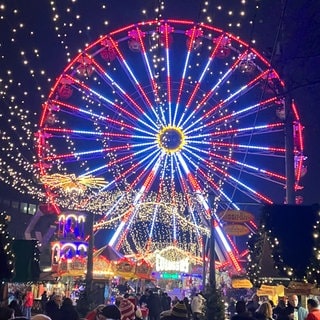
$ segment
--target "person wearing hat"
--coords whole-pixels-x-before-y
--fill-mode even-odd
[[[102,311],[102,309],[107,305],[102,304],[100,305],[99,305],[94,309],[88,312],[86,316],[85,317],[86,320],[98,320],[98,316]]]
[[[205,299],[201,293],[197,293],[193,298],[191,302],[191,310],[193,315],[193,319],[196,320],[197,320],[201,319],[203,315],[203,311],[204,307]]]
[[[184,302],[183,301],[179,301],[173,306],[171,314],[171,318],[172,320],[177,319],[179,320],[184,319],[188,319],[188,311],[186,306]]]
[[[104,307],[98,315],[99,320],[104,320],[108,319],[117,320],[121,320],[121,315],[120,311],[118,307],[114,305],[108,305]]]
[[[33,316],[32,315],[31,320],[50,320],[52,319],[48,316],[44,314],[37,314]]]
[[[187,308],[184,302],[182,301],[178,301],[172,308],[170,314],[166,315],[161,318],[161,320],[187,320],[188,318],[188,313]]]
[[[134,320],[135,318],[135,307],[133,303],[127,299],[125,298],[124,298],[120,300],[119,308],[121,315],[121,320]]]

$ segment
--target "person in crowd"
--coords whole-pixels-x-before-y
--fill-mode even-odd
[[[14,294],[15,301],[16,299],[18,303],[21,307],[23,304],[23,295],[21,291],[20,290],[16,290]]]
[[[45,306],[46,314],[48,316],[53,320],[62,320],[61,317],[61,310],[60,310],[62,303],[62,296],[58,294],[56,294],[52,299],[47,302]]]
[[[256,311],[254,315],[255,318],[259,320],[272,320],[273,318],[273,312],[272,305],[267,301],[266,301],[262,303]]]
[[[236,302],[235,308],[236,314],[230,318],[232,319],[230,320],[252,320],[253,318],[251,313],[247,311],[246,307],[246,303],[244,300],[240,300]]]
[[[169,295],[165,292],[161,292],[160,297],[161,301],[162,311],[169,310],[171,309],[171,301],[169,301],[168,296]]]
[[[194,320],[200,320],[203,316],[204,308],[204,304],[205,300],[203,296],[199,293],[197,293],[193,298],[191,302],[191,309],[193,317]]]
[[[160,298],[158,294],[153,292],[154,291],[150,291],[149,294],[149,296],[147,302],[147,306],[149,310],[149,320],[158,320],[160,319],[161,307],[161,302]]]
[[[172,303],[171,306],[173,306],[177,303],[179,302],[179,298],[176,296],[174,296],[171,302]]]
[[[37,314],[33,316],[32,316],[31,320],[51,320],[51,318],[44,314]]]
[[[14,310],[14,313],[15,317],[22,317],[23,315],[21,304],[20,306],[17,300],[12,300],[8,306],[9,308]]]
[[[172,303],[172,298],[168,295],[169,294],[165,292],[164,294],[167,298],[169,307],[169,309],[171,309]]]
[[[146,305],[147,305],[148,300],[149,296],[149,290],[147,289],[141,296],[139,300],[139,305],[142,307]]]
[[[135,308],[133,304],[126,298],[121,298],[120,301],[118,308],[119,308],[121,315],[121,320],[134,320],[136,316],[135,315]]]
[[[61,320],[78,320],[81,318],[73,305],[73,304],[72,300],[69,298],[65,298],[62,303],[60,311]]]
[[[188,312],[185,303],[182,301],[178,301],[172,308],[170,313],[161,318],[161,320],[187,320],[188,318]]]
[[[235,315],[236,311],[236,307],[235,309],[236,303],[237,301],[233,298],[231,296],[230,301],[228,305],[227,310],[227,311],[229,315],[229,318],[231,318]]]
[[[14,310],[10,308],[6,307],[0,307],[0,320],[8,320],[14,318]]]
[[[23,304],[24,308],[23,308],[26,318],[31,319],[31,311],[33,306],[34,300],[33,294],[32,292],[32,288],[30,287],[28,287],[24,298],[24,302]]]
[[[115,320],[120,320],[121,318],[121,314],[119,308],[115,305],[107,305],[102,309],[100,314],[99,315],[98,314],[99,320],[104,320],[108,319]]]
[[[288,304],[286,308],[285,315],[286,315],[291,319],[305,320],[307,316],[308,312],[306,309],[299,305],[299,300],[297,295],[293,294],[289,296],[288,300]]]
[[[143,318],[142,312],[140,307],[139,304],[139,299],[137,295],[131,294],[130,294],[128,298],[129,301],[134,305],[135,315],[135,319],[138,320],[142,320]]]
[[[316,299],[311,298],[307,299],[307,304],[308,314],[306,318],[306,320],[320,320],[320,310],[319,301]]]
[[[278,320],[284,319],[288,319],[288,316],[286,314],[286,300],[280,298],[277,305],[273,310],[274,317]]]
[[[102,304],[100,305],[99,305],[94,309],[88,313],[85,317],[86,320],[99,320],[99,315],[102,311],[102,309],[107,305]]]
[[[185,304],[187,311],[187,318],[190,319],[191,319],[192,315],[191,305],[189,299],[186,297],[184,297],[183,301]]]
[[[41,295],[41,299],[40,303],[41,301],[41,306],[42,312],[45,312],[45,306],[48,301],[47,291],[44,291]]]
[[[49,300],[53,300],[54,298],[57,294],[54,290],[50,295],[49,298]]]
[[[250,312],[253,316],[257,310],[258,309],[260,305],[259,296],[256,294],[252,294],[254,295],[250,298],[252,299],[248,301],[246,307],[249,313]]]

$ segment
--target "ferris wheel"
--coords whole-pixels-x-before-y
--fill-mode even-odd
[[[299,181],[304,172],[302,130],[296,105],[285,106],[284,83],[266,59],[247,43],[235,36],[213,26],[180,20],[142,22],[125,26],[102,37],[89,45],[68,64],[56,81],[44,105],[37,136],[40,173],[49,198],[63,208],[80,208],[101,214],[101,218],[95,225],[96,231],[109,227],[115,230],[108,243],[127,252],[149,252],[170,246],[177,246],[199,257],[202,253],[202,235],[210,232],[211,216],[215,218],[215,229],[217,236],[217,252],[219,260],[229,262],[239,271],[238,253],[230,238],[224,232],[219,212],[242,209],[241,204],[251,202],[265,204],[283,202],[286,182],[285,169],[284,124],[286,107],[293,108],[295,141],[294,151],[296,174],[295,188],[299,188]]]

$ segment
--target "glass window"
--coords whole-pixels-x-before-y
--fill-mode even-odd
[[[11,205],[13,209],[19,209],[19,207],[20,203],[17,201],[12,201],[12,204]]]
[[[3,205],[7,207],[10,207],[10,200],[8,200],[4,199],[3,201]]]
[[[36,213],[37,207],[35,204],[29,204],[29,206],[28,213],[32,215],[34,215]]]
[[[20,211],[24,213],[28,213],[28,203],[21,202],[21,204]]]

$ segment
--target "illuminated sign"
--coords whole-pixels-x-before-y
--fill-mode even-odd
[[[248,221],[254,220],[254,216],[250,213],[245,211],[239,210],[229,210],[219,213],[219,216],[222,220],[226,222],[241,223],[250,222]]]
[[[180,260],[173,261],[167,259],[158,254],[156,256],[156,271],[160,272],[163,271],[174,271],[188,273],[189,271],[189,258],[185,258]]]
[[[177,273],[162,273],[160,276],[161,278],[166,279],[171,279],[176,280],[181,278],[181,276]]]

